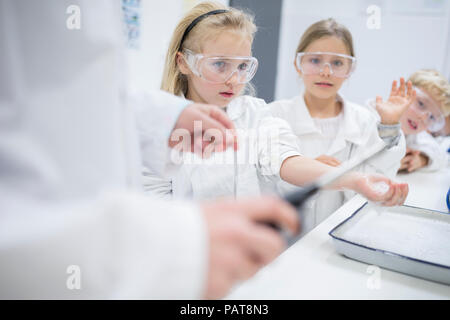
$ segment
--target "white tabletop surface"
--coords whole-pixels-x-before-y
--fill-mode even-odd
[[[367,264],[349,259],[337,253],[328,232],[348,217],[366,201],[362,197],[356,196],[334,213],[308,234],[288,249],[278,258],[259,272],[252,278],[238,286],[231,293],[226,299],[450,299],[450,286],[421,279],[385,269],[378,269],[377,276],[379,280],[373,282],[375,274],[372,267]],[[432,173],[418,172],[406,175],[398,175],[397,180],[408,182],[410,187],[410,191],[405,204],[447,212],[445,197],[450,184],[450,167],[440,171]]]

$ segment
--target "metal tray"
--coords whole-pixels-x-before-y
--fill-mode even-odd
[[[349,258],[421,278],[450,285],[450,214],[438,211],[409,206],[402,206],[390,208],[376,209],[366,202],[348,218],[333,229],[329,233],[333,240],[337,251]]]

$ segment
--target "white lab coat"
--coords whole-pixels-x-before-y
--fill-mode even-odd
[[[363,107],[348,101],[338,95],[343,106],[342,110],[343,114],[342,121],[335,138],[331,143],[320,134],[306,106],[303,93],[291,99],[275,101],[269,105],[272,115],[286,120],[290,125],[296,137],[301,153],[308,157],[315,158],[324,154],[331,156],[343,162],[355,156],[365,148],[376,143],[381,139],[378,134],[376,117]],[[305,234],[326,218],[337,209],[355,193],[347,191],[343,192],[326,190],[321,192],[305,203],[302,233]],[[376,172],[384,174],[392,178],[394,177],[400,165],[400,161],[405,152],[405,144],[403,136],[397,145],[364,163],[358,170],[366,172]],[[285,194],[299,188],[282,180],[278,185],[280,193]]]
[[[416,134],[406,136],[406,143],[407,147],[412,149],[421,151],[423,153],[428,156],[428,165],[419,170],[426,171],[436,171],[446,167],[448,163],[448,156],[446,150],[443,149],[435,138],[427,132],[423,130],[423,132]]]
[[[450,136],[437,136],[435,138],[440,147],[441,152],[442,152],[447,155],[446,156],[447,162],[446,166],[449,167],[450,163]]]
[[[25,1],[5,0],[0,2],[0,193],[0,298],[187,298],[199,298],[204,291],[207,261],[206,230],[199,210],[193,204],[161,202],[141,194],[141,161],[133,108],[141,108],[141,117],[159,136],[143,136],[144,152],[148,152],[152,139],[162,139],[147,163],[156,172],[164,169],[161,165],[167,154],[167,139],[181,110],[187,102],[161,92],[131,97],[124,95],[122,59],[123,54],[120,1],[101,0],[91,1]],[[81,30],[66,29],[66,10],[69,5],[78,5],[81,10]]]
[[[248,96],[242,96],[233,100],[227,107],[227,113],[238,131],[239,148],[235,157],[234,150],[230,149],[222,153],[216,153],[206,160],[191,154],[184,153],[184,161],[179,171],[166,178],[153,174],[150,170],[144,168],[144,189],[149,193],[164,197],[204,199],[211,199],[223,197],[238,197],[274,193],[276,189],[276,184],[280,179],[280,168],[284,160],[292,156],[300,155],[295,137],[286,121],[271,117],[266,104],[263,100]]]

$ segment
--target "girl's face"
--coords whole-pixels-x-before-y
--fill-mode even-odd
[[[341,87],[346,78],[335,77],[327,65],[323,67],[321,72],[317,74],[303,74],[297,65],[295,64],[297,71],[302,78],[304,83],[306,92],[320,99],[327,99],[335,97],[338,91]],[[333,36],[327,36],[314,41],[306,48],[304,52],[330,52],[340,54],[351,55],[345,44],[341,39]]]
[[[183,74],[187,75],[188,81],[188,90],[186,98],[196,102],[212,104],[222,107],[226,107],[232,100],[241,93],[245,86],[243,83],[238,83],[238,74],[235,74],[224,83],[212,83],[194,74],[187,65],[179,53],[178,62],[180,70]],[[220,33],[218,37],[208,40],[203,43],[203,52],[197,52],[207,56],[251,56],[251,42],[247,37],[231,31],[225,31]]]

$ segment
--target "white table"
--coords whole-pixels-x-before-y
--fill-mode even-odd
[[[406,182],[408,183],[410,188],[408,196],[405,203],[412,206],[417,206],[445,212],[448,212],[448,210],[445,197],[450,186],[450,168],[445,168],[447,169],[435,172],[426,172],[420,171],[409,174],[403,174],[397,175],[396,180]]]
[[[366,201],[362,197],[357,196],[348,202],[308,234],[287,250],[272,263],[264,268],[252,278],[234,289],[227,299],[450,299],[450,286],[424,280],[385,269],[380,269],[378,285],[374,285],[373,279],[375,275],[369,265],[349,259],[337,253],[328,232],[349,216]],[[445,196],[450,184],[450,168],[434,173],[417,172],[412,174],[398,176],[398,180],[410,183],[410,192],[406,201],[408,205],[418,206],[447,212]]]

